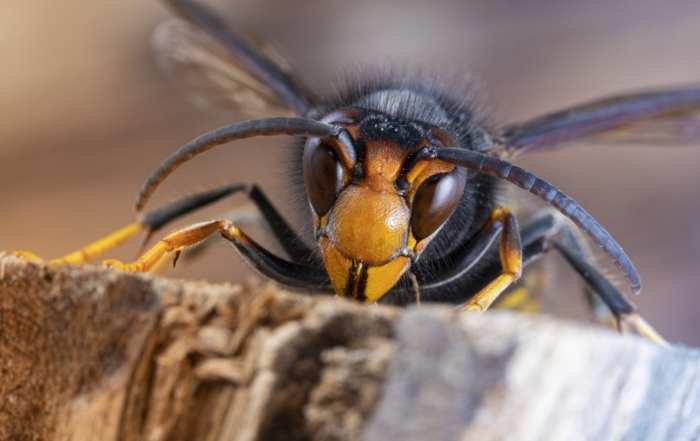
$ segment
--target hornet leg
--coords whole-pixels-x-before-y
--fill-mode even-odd
[[[499,251],[500,257],[500,261],[502,268],[500,274],[490,283],[478,293],[466,302],[462,309],[464,311],[469,311],[484,312],[508,286],[520,278],[522,271],[522,249],[520,233],[516,219],[509,210],[504,207],[498,206],[494,210],[490,219],[484,229],[489,229],[492,224],[498,222],[503,224]]]

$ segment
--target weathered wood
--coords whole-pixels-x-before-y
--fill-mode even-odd
[[[367,308],[355,303],[281,293],[273,285],[223,286],[179,282],[146,275],[132,275],[90,266],[53,268],[9,256],[0,259],[0,439],[93,440],[254,440],[303,439],[330,432],[357,439],[368,414],[372,409],[394,345],[391,340],[392,324],[399,310],[388,308]]]
[[[700,439],[700,352],[681,348],[665,350],[634,337],[625,337],[594,327],[559,322],[545,317],[492,312],[483,316],[460,315],[447,308],[400,309],[364,306],[336,299],[287,294],[270,285],[229,286],[179,282],[146,275],[131,275],[96,267],[52,267],[7,256],[0,259],[0,439],[87,440],[424,440],[512,440]]]
[[[668,350],[633,336],[624,336],[589,326],[575,326],[545,317],[525,317],[496,311],[482,318],[425,310],[409,310],[397,322],[398,351],[388,372],[383,397],[367,429],[365,441],[393,439],[400,440],[563,440],[700,440],[700,351],[678,347]]]

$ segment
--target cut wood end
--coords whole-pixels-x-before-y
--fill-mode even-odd
[[[134,275],[91,266],[56,267],[7,256],[0,258],[0,439],[211,440],[291,440],[558,439],[585,440],[612,439],[691,439],[700,429],[700,356],[698,351],[680,348],[665,350],[633,336],[623,336],[591,326],[546,318],[494,311],[481,316],[459,314],[447,307],[412,308],[368,307],[345,300],[285,293],[269,283],[235,286],[175,281],[148,275]]]

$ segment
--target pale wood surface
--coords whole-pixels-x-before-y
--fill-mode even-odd
[[[588,326],[576,326],[546,317],[525,316],[496,312],[481,317],[461,316],[423,309],[408,311],[397,322],[398,351],[388,372],[384,395],[367,430],[365,441],[392,439],[400,440],[513,440],[524,441],[547,440],[610,440],[700,440],[700,351],[679,347],[668,350],[633,336],[619,336],[612,332]]]
[[[268,284],[237,286],[179,282],[152,276],[126,274],[91,266],[53,268],[7,256],[0,259],[0,439],[85,440],[436,440],[654,440],[699,439],[700,427],[700,353],[683,347],[665,350],[634,337],[623,337],[602,329],[540,317],[493,312],[482,316],[460,315],[447,308],[400,309],[364,306],[336,299],[287,294]]]

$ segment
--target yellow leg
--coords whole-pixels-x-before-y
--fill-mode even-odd
[[[120,245],[131,238],[136,234],[144,230],[148,231],[147,241],[151,234],[168,223],[186,214],[217,201],[226,196],[243,190],[250,191],[251,186],[247,184],[232,184],[187,197],[168,204],[148,213],[139,216],[138,221],[131,224],[79,250],[59,258],[51,260],[51,264],[80,264],[91,260]],[[38,256],[30,252],[24,251],[16,251],[12,254],[31,260],[39,260]]]
[[[670,344],[647,322],[639,314],[634,313],[621,316],[621,320],[629,324],[639,335],[664,347],[670,347]]]
[[[74,252],[68,254],[62,257],[50,260],[49,263],[54,264],[78,264],[87,262],[109,251],[125,242],[139,232],[148,228],[144,225],[136,222],[129,225]],[[29,260],[39,260],[40,258],[33,253],[26,251],[14,251],[13,254]]]
[[[58,264],[77,264],[86,262],[91,260],[122,244],[139,232],[146,229],[145,225],[138,223],[133,223],[79,250],[56,259],[52,259],[49,263]]]
[[[516,219],[508,209],[504,207],[498,206],[493,211],[490,219],[485,228],[488,228],[494,222],[499,222],[503,223],[503,229],[500,246],[500,259],[502,267],[501,274],[466,303],[461,311],[473,311],[481,313],[488,309],[503,291],[515,281],[520,278],[522,271],[522,250],[519,231]]]
[[[41,260],[41,258],[32,252],[26,251],[17,250],[12,252],[12,255],[33,261]]]
[[[233,241],[240,240],[248,242],[249,240],[233,222],[225,220],[214,220],[189,226],[174,232],[165,237],[155,245],[136,261],[131,263],[126,263],[116,260],[105,260],[103,263],[118,269],[133,272],[147,272],[154,268],[166,253],[175,252],[175,261],[182,250],[196,245],[215,233],[218,232],[228,239]]]

